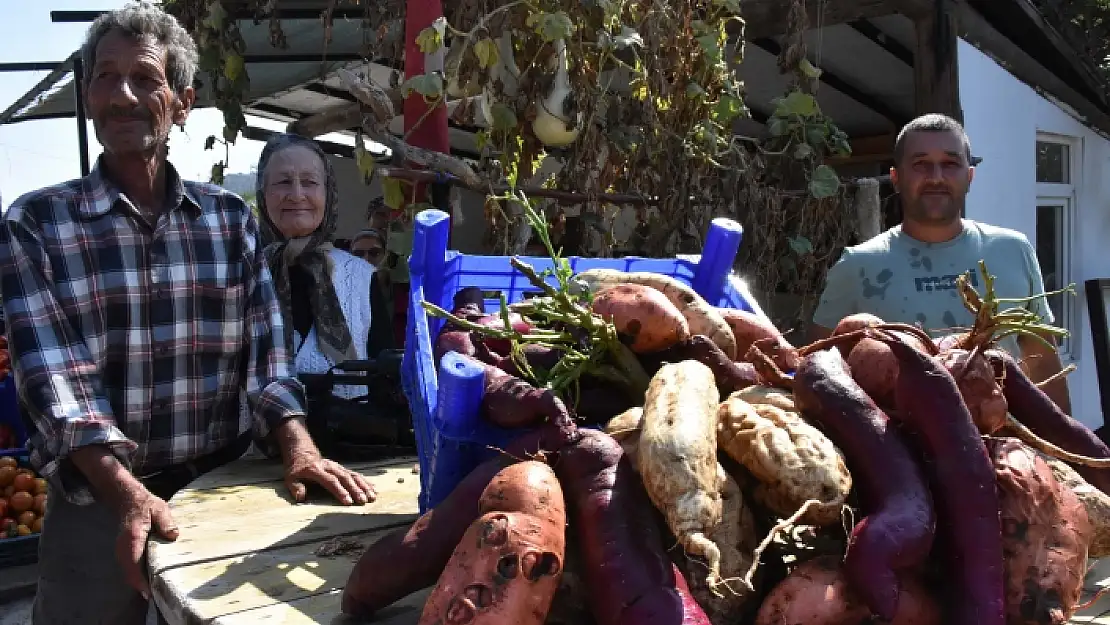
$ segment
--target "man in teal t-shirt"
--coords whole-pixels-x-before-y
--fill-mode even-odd
[[[961,218],[974,173],[968,137],[959,122],[942,115],[931,114],[917,118],[905,126],[896,140],[891,180],[901,197],[904,222],[857,246],[846,248],[838,262],[831,268],[810,330],[813,338],[828,336],[841,318],[854,313],[868,312],[888,321],[915,324],[936,335],[971,326],[973,319],[956,290],[956,277],[971,270],[972,285],[982,293],[983,286],[978,264],[983,259],[990,273],[996,277],[995,288],[1001,298],[1021,298],[1046,291],[1034,249],[1022,233]],[[1007,337],[1000,345],[1025,360],[1027,371],[1034,381],[1043,381],[1062,370],[1058,352],[1030,336]],[[1062,377],[1046,385],[1044,391],[1066,412],[1071,413],[1066,380]],[[1043,317],[1044,323],[1053,323],[1054,317],[1043,296],[1024,305]]]

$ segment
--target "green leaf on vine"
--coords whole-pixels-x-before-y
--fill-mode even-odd
[[[822,164],[815,169],[812,174],[810,179],[809,188],[810,194],[816,199],[828,198],[834,196],[838,191],[840,187],[840,181],[838,176],[833,168],[827,165]]]
[[[474,44],[474,53],[478,60],[481,69],[486,69],[497,63],[499,59],[499,53],[497,45],[491,38],[485,37]]]
[[[208,9],[207,14],[204,20],[204,25],[213,30],[221,31],[227,17],[227,13],[220,0],[211,0],[208,4]]]
[[[804,117],[811,117],[817,114],[819,110],[816,100],[813,96],[799,91],[793,91],[784,98],[780,98],[776,102],[775,116],[784,118],[793,115]]]
[[[383,200],[385,205],[394,210],[400,210],[404,205],[406,200],[405,193],[402,183],[399,179],[387,177],[381,177],[380,182],[383,193]]]
[[[228,80],[235,82],[244,73],[245,65],[243,57],[232,52],[226,59],[224,67],[224,74]]]
[[[788,244],[793,252],[799,256],[803,256],[812,253],[814,249],[812,242],[805,237],[800,235],[796,237],[787,237]]]
[[[413,76],[405,81],[403,87],[407,97],[413,90],[428,99],[435,99],[440,97],[444,91],[443,78],[438,74],[433,73]]]
[[[199,54],[198,65],[200,69],[210,72],[219,70],[222,62],[222,54],[218,45],[213,45],[202,49]]]
[[[826,127],[823,125],[807,124],[805,131],[806,140],[808,144],[814,147],[819,147],[824,145],[828,136]]]
[[[517,117],[514,111],[506,105],[500,102],[496,102],[489,108],[492,115],[491,126],[494,131],[509,131],[517,127],[518,123]]]
[[[570,18],[565,12],[560,11],[555,13],[540,12],[529,15],[526,21],[526,25],[531,28],[547,42],[551,42],[569,38],[576,28]]]
[[[796,146],[793,155],[794,158],[798,160],[803,160],[812,157],[815,151],[814,151],[813,147],[805,143],[801,143]]]
[[[225,122],[225,126],[223,129],[223,136],[224,140],[228,143],[234,143],[239,133],[240,127],[228,125]]]
[[[804,58],[799,61],[798,68],[808,79],[817,79],[822,75],[823,71],[815,66],[807,59]]]
[[[367,150],[361,133],[356,135],[356,143],[354,153],[354,160],[365,184],[369,184],[373,176],[376,165],[373,155]]]
[[[446,18],[441,16],[434,21],[430,26],[420,31],[416,38],[416,42],[420,50],[425,54],[431,54],[442,48],[444,44],[444,38],[446,26]]]
[[[693,99],[700,99],[706,95],[704,88],[700,85],[691,81],[686,87],[686,97]]]
[[[743,114],[745,110],[744,102],[739,98],[726,94],[722,94],[714,108],[712,115],[714,120],[722,125],[730,123]]]
[[[781,137],[789,132],[789,125],[787,121],[779,117],[771,117],[766,124],[770,135],[774,137]]]
[[[714,0],[713,4],[717,5],[719,7],[724,9],[733,15],[738,16],[742,14],[739,0]]]
[[[224,181],[224,171],[226,166],[224,162],[222,161],[213,164],[210,175],[210,183],[217,185],[222,185]]]
[[[485,131],[479,131],[475,133],[475,140],[476,146],[480,152],[482,150],[488,145],[490,140],[489,133]]]
[[[209,150],[213,149],[217,138],[213,135],[209,135],[206,139],[204,145],[204,150]]]
[[[722,53],[722,49],[720,43],[720,39],[716,33],[710,33],[696,37],[699,45],[710,59],[713,64],[717,63],[721,59]]]

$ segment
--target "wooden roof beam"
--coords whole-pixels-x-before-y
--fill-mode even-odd
[[[848,23],[858,20],[884,16],[911,10],[918,11],[930,0],[825,0],[821,2],[805,2],[809,26],[812,29]],[[740,0],[741,14],[746,24],[745,37],[749,40],[767,37],[772,37],[784,34],[791,3],[783,0]]]
[[[845,80],[826,70],[822,70],[819,80],[830,88],[846,96],[866,108],[888,120],[893,127],[899,127],[908,121],[905,116],[894,110],[879,98],[865,92],[849,83]],[[771,55],[778,56],[781,51],[781,45],[773,39],[767,38],[759,38],[751,41],[751,45],[758,47]]]

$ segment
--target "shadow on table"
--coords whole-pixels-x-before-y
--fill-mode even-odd
[[[399,528],[407,528],[416,518],[414,514],[388,513],[372,513],[361,515],[325,512],[316,517],[312,522],[278,541],[251,554],[229,557],[230,562],[223,571],[206,583],[188,592],[183,601],[208,603],[226,597],[224,611],[229,614],[241,610],[261,613],[267,610],[280,610],[279,606],[259,607],[255,601],[236,609],[240,599],[230,597],[249,585],[278,604],[285,604],[284,613],[297,612],[311,624],[347,625],[369,622],[340,615],[340,594],[352,569],[363,551],[383,535]],[[372,622],[394,625],[414,625],[419,620],[423,601],[408,600],[402,601],[379,613]],[[310,486],[308,503],[340,505],[324,490]],[[292,499],[282,486],[277,488],[286,499]],[[387,473],[382,470],[365,473],[371,476]]]

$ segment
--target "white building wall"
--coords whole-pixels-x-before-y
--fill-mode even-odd
[[[1110,142],[1081,123],[1067,111],[1024,84],[968,42],[960,41],[958,52],[961,99],[973,153],[985,159],[977,169],[968,204],[969,218],[1019,230],[1035,242],[1038,198],[1046,189],[1036,181],[1036,143],[1041,132],[1072,142],[1074,195],[1069,228],[1070,241],[1066,249],[1070,274],[1064,280],[1076,283],[1078,295],[1074,300],[1075,347],[1064,363],[1074,362],[1079,369],[1068,377],[1074,416],[1089,427],[1100,427],[1103,421],[1084,287],[1084,280],[1110,277],[1110,150]]]

